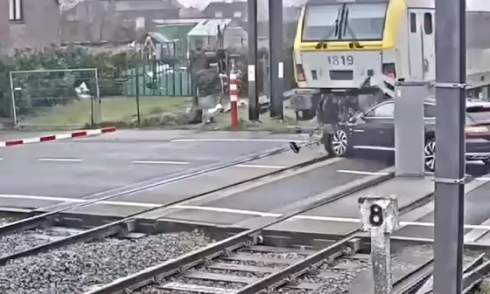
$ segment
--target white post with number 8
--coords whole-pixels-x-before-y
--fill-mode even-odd
[[[391,233],[397,229],[399,225],[398,220],[398,204],[396,196],[367,196],[359,198],[359,202],[362,226],[363,231],[369,231],[371,236],[371,253],[373,273],[374,283],[374,294],[389,294],[392,289],[392,284],[390,258],[390,239]]]

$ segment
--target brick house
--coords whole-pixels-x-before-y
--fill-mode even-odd
[[[59,8],[61,0],[0,0],[0,45],[3,52],[7,52],[9,48],[22,48],[26,47],[37,48],[48,46],[52,44],[59,44],[60,40],[59,31],[60,33],[60,12]]]
[[[79,0],[80,2],[68,8],[63,10],[61,32],[63,42],[89,42],[112,41],[120,41],[133,40],[138,38],[137,31],[141,31],[143,35],[154,19],[172,19],[179,18],[179,12],[182,7],[177,1],[171,0]]]

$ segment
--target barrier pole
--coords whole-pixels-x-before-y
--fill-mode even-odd
[[[230,74],[230,79],[229,83],[230,87],[230,96],[231,118],[231,127],[234,131],[239,129],[238,106],[238,82],[237,75],[235,74]]]

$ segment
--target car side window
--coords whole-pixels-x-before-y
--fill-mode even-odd
[[[434,118],[436,117],[435,110],[435,106],[433,105],[426,105],[428,104],[424,105],[424,118]]]
[[[380,105],[367,113],[367,117],[371,117],[388,118],[393,118],[394,116],[394,103],[386,103],[381,105]]]

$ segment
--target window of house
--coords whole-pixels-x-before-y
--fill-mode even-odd
[[[428,12],[424,14],[424,29],[425,33],[429,35],[433,33],[433,27],[432,14]]]
[[[9,17],[10,21],[19,21],[23,20],[23,9],[22,11],[23,5],[22,6],[23,2],[22,0],[9,0]]]
[[[235,11],[234,14],[234,18],[241,18],[242,16],[242,15],[241,11]]]
[[[412,33],[416,33],[417,31],[417,19],[416,14],[412,12],[411,14],[410,12],[410,32]]]
[[[218,18],[222,18],[223,17],[223,13],[220,11],[216,11],[215,13],[215,17]]]
[[[66,20],[69,21],[76,21],[76,14],[74,13],[67,13],[66,16]]]

